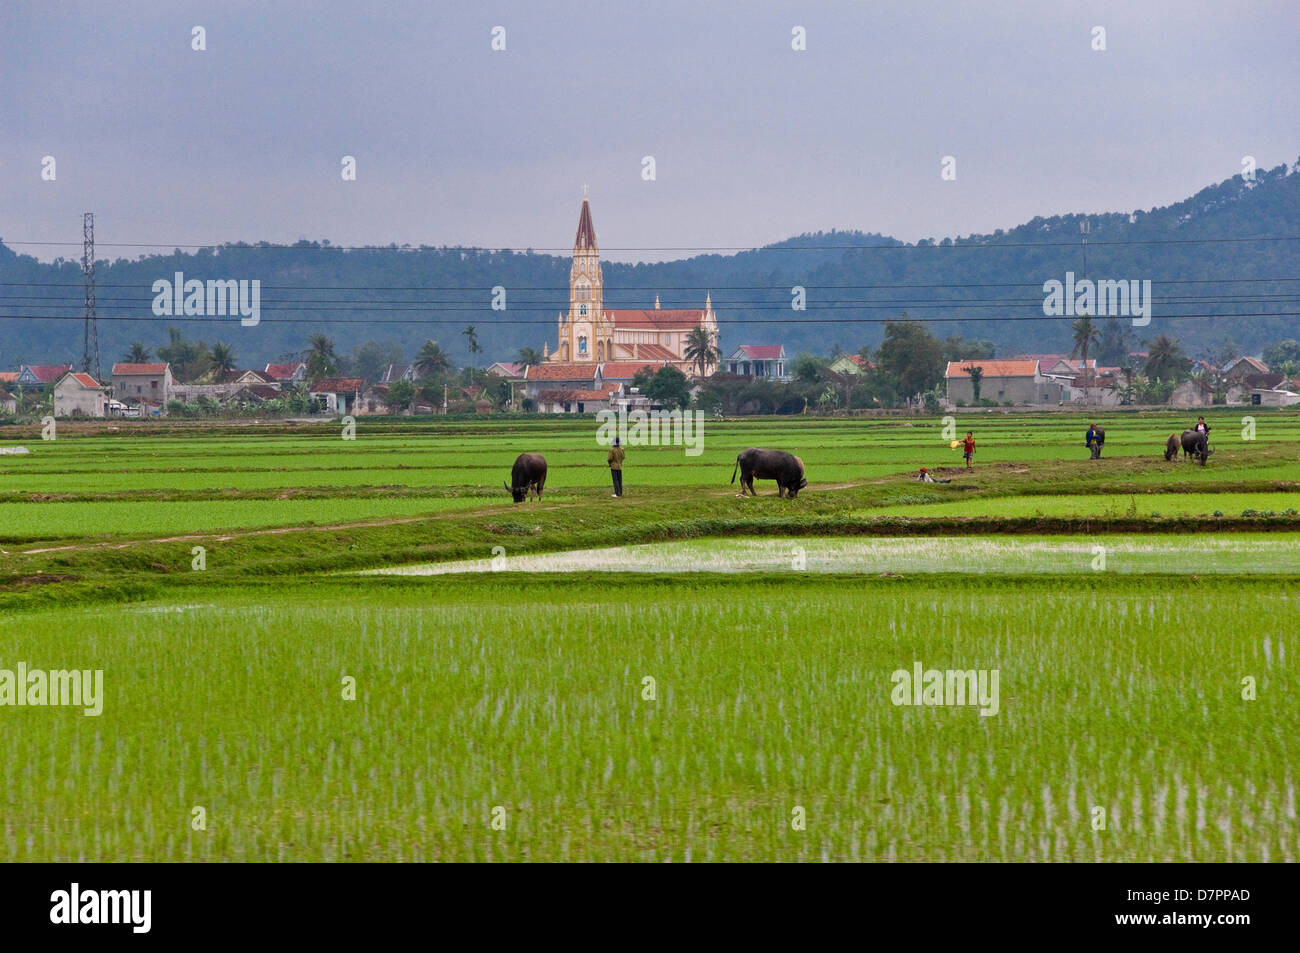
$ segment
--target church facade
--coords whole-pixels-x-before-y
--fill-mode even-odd
[[[707,293],[703,309],[662,309],[657,295],[652,309],[608,309],[604,306],[602,273],[597,242],[588,199],[584,197],[575,240],[570,278],[570,302],[568,314],[558,316],[558,335],[555,351],[545,348],[546,361],[554,363],[599,365],[614,362],[673,366],[692,377],[709,376],[718,368],[715,361],[702,369],[687,355],[692,332],[702,328],[716,351],[719,338],[717,319]]]

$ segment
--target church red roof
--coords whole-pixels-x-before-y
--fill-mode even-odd
[[[597,248],[595,233],[588,201],[584,196],[577,233],[575,240],[575,248]]]
[[[691,309],[606,309],[606,314],[612,314],[616,327],[630,329],[644,329],[661,331],[686,330],[701,326],[704,311]]]

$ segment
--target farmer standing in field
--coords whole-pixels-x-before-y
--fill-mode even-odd
[[[1210,429],[1203,416],[1200,416],[1194,428],[1193,428],[1195,432],[1200,432],[1206,434],[1207,444],[1208,444]]]
[[[973,437],[973,432],[968,432],[963,442],[964,457],[967,469],[973,469],[973,455],[975,451],[975,440]]]
[[[1104,430],[1091,423],[1085,437],[1086,445],[1091,451],[1091,459],[1099,459],[1104,442]]]
[[[622,467],[625,454],[618,437],[614,437],[612,445],[607,456],[607,460],[611,473],[614,491],[612,498],[622,498]]]

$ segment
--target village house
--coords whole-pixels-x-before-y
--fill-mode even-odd
[[[301,384],[306,378],[307,368],[304,362],[298,361],[285,363],[270,363],[265,366],[264,374],[270,380],[282,386],[295,386]]]
[[[1212,388],[1203,380],[1196,378],[1191,378],[1180,383],[1172,392],[1168,403],[1171,407],[1183,409],[1208,407],[1212,405]]]
[[[1283,407],[1300,403],[1300,395],[1284,388],[1252,388],[1249,393],[1251,405],[1258,406]]]
[[[416,366],[412,364],[388,364],[379,383],[388,384],[403,380],[414,382],[417,378]]]
[[[358,399],[365,382],[358,378],[322,378],[310,386],[309,392],[320,410],[331,415],[350,415],[355,411]]]
[[[0,372],[0,412],[11,414],[16,413],[17,407],[16,397],[8,392],[18,387],[18,372]]]
[[[829,365],[829,371],[841,375],[852,375],[856,376],[874,370],[874,365],[858,354],[843,354]]]
[[[1253,379],[1254,377],[1271,374],[1268,366],[1260,360],[1249,356],[1241,356],[1226,363],[1222,370],[1224,378],[1231,383],[1238,383],[1250,386],[1256,383]]]
[[[229,382],[239,387],[249,386],[253,387],[260,386],[269,386],[278,392],[281,387],[273,378],[261,371],[253,369],[234,372],[233,379]]]
[[[981,367],[983,371],[980,383],[980,399],[989,399],[1001,404],[1026,404],[1053,405],[1061,403],[1065,396],[1065,388],[1060,382],[1050,380],[1041,372],[1039,360],[978,360],[948,362],[945,374],[948,400],[953,403],[973,404],[975,400],[974,385],[968,372],[971,367]]]
[[[109,399],[107,389],[87,373],[68,372],[55,383],[53,395],[53,413],[55,417],[84,417],[101,418],[107,416]]]
[[[114,365],[112,372],[113,397],[128,406],[144,403],[149,404],[149,412],[165,414],[168,402],[172,399],[172,393],[175,383],[169,363],[135,363],[121,362]]]
[[[723,362],[727,373],[741,376],[782,381],[790,380],[786,370],[786,356],[784,346],[780,344],[774,345],[739,345]]]
[[[389,384],[381,382],[366,386],[360,395],[355,407],[355,414],[360,415],[388,415],[392,412],[388,403]],[[411,413],[408,408],[407,413]]]
[[[44,390],[51,386],[73,369],[71,364],[45,365],[32,365],[22,364],[18,372],[16,382],[26,390]]]
[[[495,362],[486,369],[486,375],[512,380],[523,380],[527,365],[520,362]]]

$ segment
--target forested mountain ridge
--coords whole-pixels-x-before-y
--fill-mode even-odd
[[[885,318],[945,319],[931,326],[934,333],[992,340],[1000,353],[1069,350],[1069,321],[1042,318],[1043,282],[1073,271],[1077,277],[1152,280],[1155,313],[1149,326],[1133,329],[1134,345],[1164,332],[1178,338],[1188,354],[1198,355],[1227,335],[1249,352],[1300,332],[1300,167],[1299,163],[1256,172],[1253,183],[1235,175],[1178,203],[1142,212],[1039,217],[1005,232],[907,244],[878,234],[836,231],[801,235],[760,249],[732,254],[707,254],[659,264],[603,263],[606,307],[650,307],[657,293],[663,307],[700,307],[709,292],[721,323],[723,352],[743,343],[784,343],[789,353],[878,345]],[[389,342],[409,359],[426,339],[435,339],[459,363],[471,361],[463,328],[474,324],[482,351],[473,363],[512,359],[519,347],[554,346],[556,316],[567,308],[568,256],[448,247],[342,249],[320,241],[292,245],[244,244],[96,263],[100,346],[105,369],[136,340],[154,348],[166,342],[169,323],[190,338],[229,344],[244,367],[303,352],[309,333],[327,332],[342,354],[364,341]],[[0,370],[26,363],[80,362],[82,298],[80,262],[63,260],[45,264],[0,242]],[[160,318],[151,313],[153,281],[180,272],[188,279],[259,279],[262,284],[261,321],[254,327],[241,327],[238,317]],[[1174,319],[1175,314],[1226,314],[1262,311],[1263,317]],[[791,309],[793,287],[806,290],[806,311]],[[506,289],[505,311],[491,309],[496,286]],[[1080,223],[1090,227],[1085,259]]]

